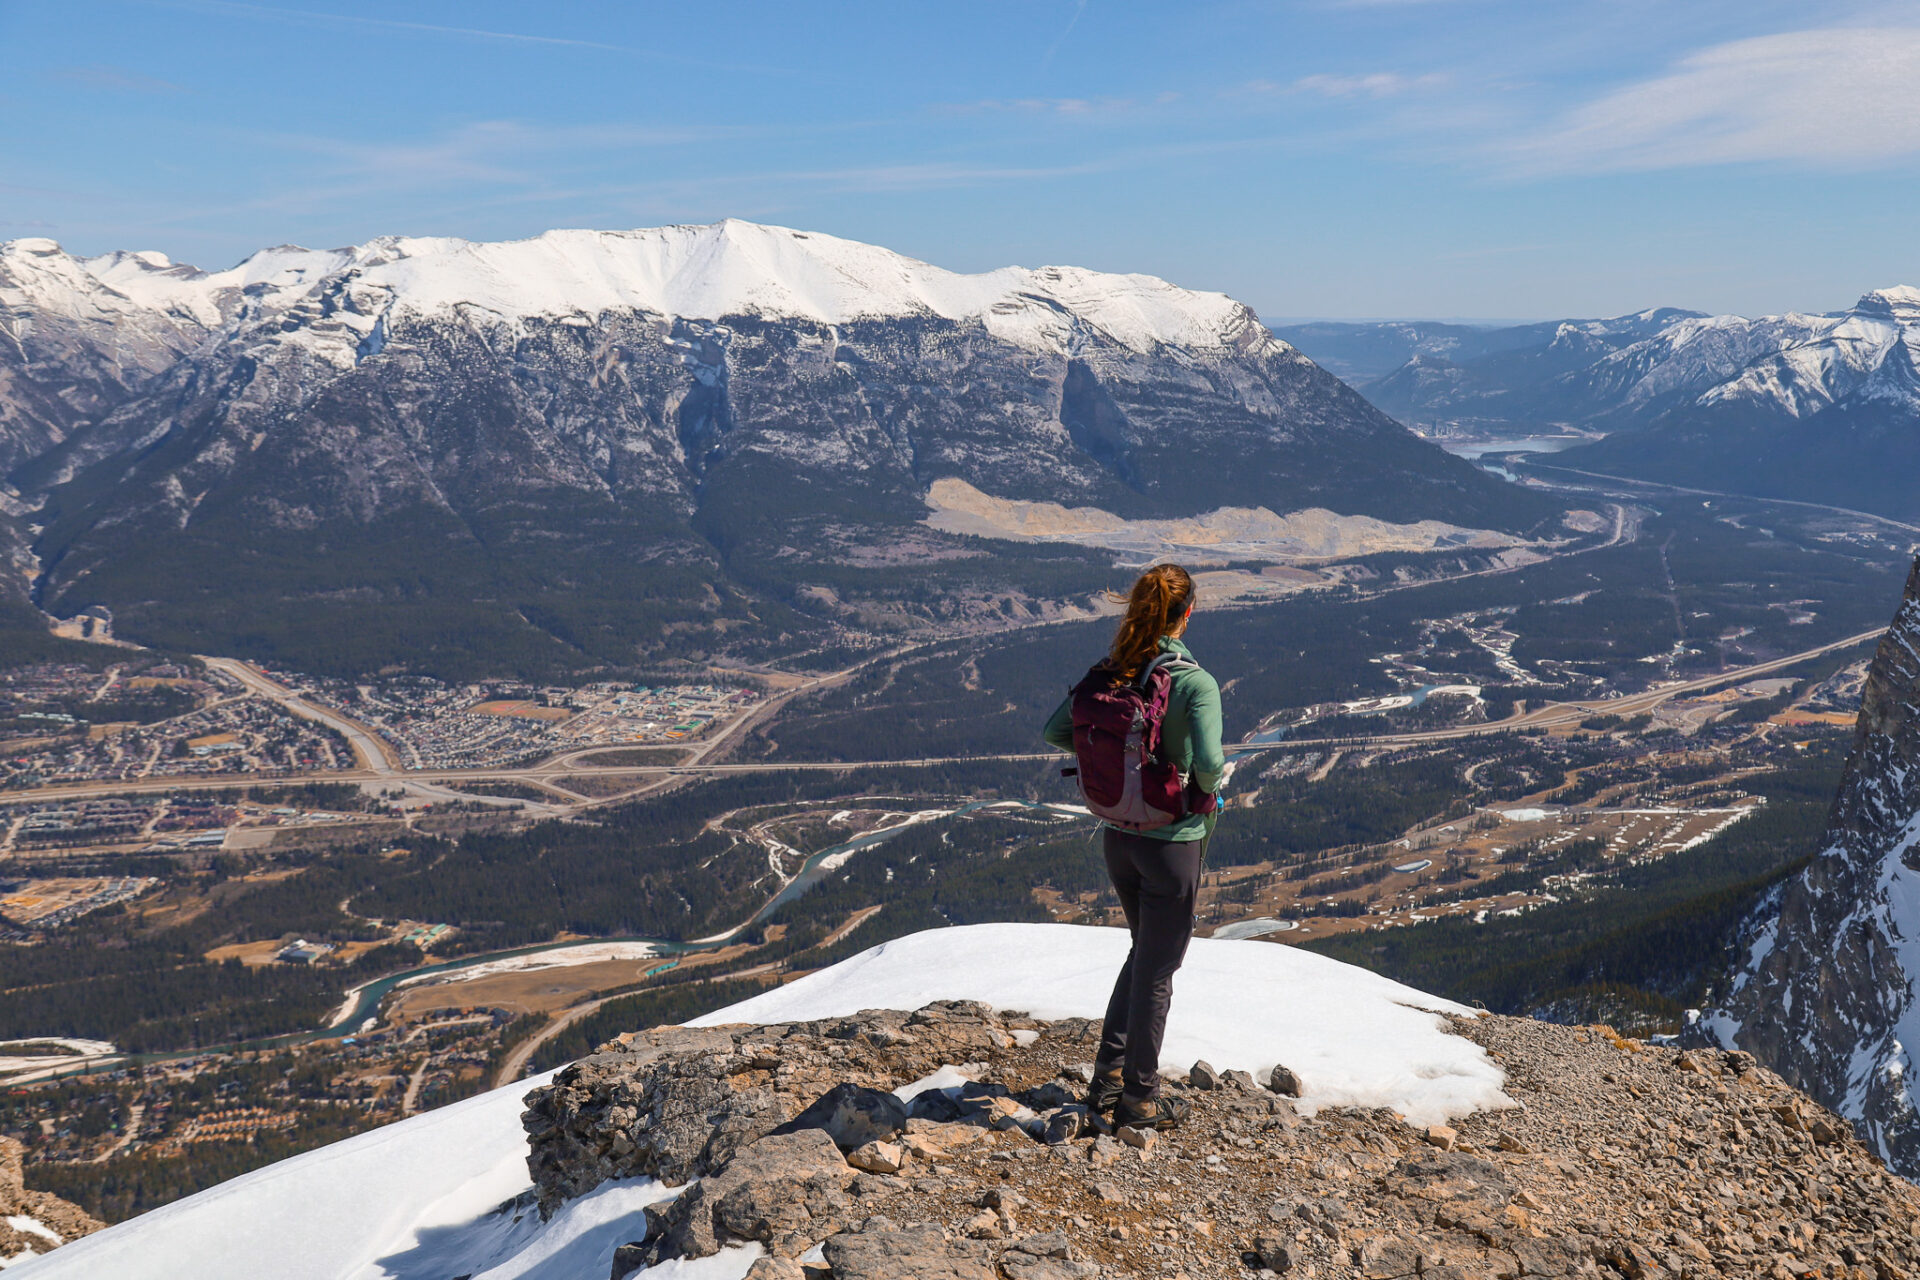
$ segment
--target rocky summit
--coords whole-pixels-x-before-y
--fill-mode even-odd
[[[614,1280],[669,1259],[709,1257],[731,1246],[759,1245],[751,1280],[1089,1280],[1094,1277],[1428,1277],[1841,1277],[1876,1280],[1920,1274],[1920,1190],[1892,1175],[1842,1121],[1742,1052],[1654,1047],[1610,1032],[1489,1016],[1454,1023],[1506,1070],[1513,1107],[1418,1129],[1390,1110],[1333,1107],[1304,1115],[1299,1074],[1282,1064],[1265,1080],[1198,1062],[1168,1083],[1194,1104],[1191,1120],[1172,1132],[1114,1131],[1079,1105],[1099,1027],[1085,1018],[1047,1022],[973,1003],[952,1002],[783,1025],[656,1029],[614,1040],[530,1094],[525,1118],[538,1211],[549,1216],[609,1180],[652,1176],[669,1185],[613,1259]]]
[[[1854,744],[1819,852],[1805,869],[1767,899],[1747,927],[1747,954],[1719,1008],[1700,1020],[1693,1039],[1743,1048],[1857,1125],[1865,1139],[1895,1168],[1910,1176],[1920,1171],[1920,1116],[1915,1112],[1913,1048],[1920,1047],[1920,1005],[1913,986],[1920,969],[1920,792],[1920,562],[1916,562],[1897,615],[1879,645],[1864,684]]]

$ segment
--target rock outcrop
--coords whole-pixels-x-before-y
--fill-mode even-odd
[[[1015,1043],[1014,1032],[1039,1025],[1027,1019],[1000,1017],[976,1002],[942,1002],[913,1013],[874,1010],[849,1019],[747,1029],[659,1028],[622,1037],[563,1070],[550,1085],[531,1093],[524,1123],[530,1138],[530,1165],[543,1214],[611,1179],[649,1175],[674,1185],[705,1176],[845,1084],[891,1090],[949,1064],[976,1062]],[[875,1134],[850,1128],[842,1135],[868,1142]]]
[[[1113,1132],[1078,1106],[1098,1028],[1084,1019],[1045,1023],[971,1003],[775,1026],[656,1030],[609,1044],[528,1096],[533,1169],[545,1212],[613,1177],[699,1178],[649,1209],[615,1259],[614,1280],[670,1257],[706,1257],[732,1244],[761,1246],[749,1280],[1055,1280],[1282,1275],[1301,1280],[1502,1277],[1841,1277],[1851,1280],[1920,1276],[1920,1190],[1897,1178],[1840,1121],[1742,1052],[1651,1047],[1609,1032],[1488,1016],[1456,1024],[1505,1068],[1516,1107],[1417,1130],[1391,1111],[1340,1108],[1303,1116],[1293,1100],[1239,1072],[1205,1066],[1170,1078],[1195,1104],[1192,1119],[1171,1133]],[[909,1098],[901,1119],[867,1091],[897,1091]],[[887,1148],[892,1170],[863,1158],[874,1146]]]
[[[23,1148],[15,1139],[0,1137],[0,1269],[30,1254],[40,1254],[101,1229],[105,1225],[72,1204],[48,1192],[31,1190],[24,1187]]]
[[[1691,1038],[1750,1051],[1764,1064],[1855,1124],[1866,1141],[1903,1175],[1920,1174],[1920,1119],[1913,1090],[1920,1046],[1920,1005],[1914,986],[1920,975],[1920,562],[1916,562],[1898,613],[1876,652],[1863,688],[1856,738],[1820,849],[1806,869],[1772,895],[1747,928],[1748,953],[1723,1002],[1700,1021]]]

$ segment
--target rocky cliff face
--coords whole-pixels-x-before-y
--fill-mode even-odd
[[[612,1042],[529,1095],[526,1119],[539,1211],[550,1214],[609,1179],[648,1176],[691,1186],[650,1206],[614,1259],[613,1280],[670,1258],[703,1258],[735,1244],[763,1247],[749,1280],[1087,1280],[1184,1275],[1193,1280],[1271,1271],[1300,1280],[1507,1277],[1838,1277],[1881,1280],[1920,1271],[1920,1193],[1885,1170],[1844,1124],[1740,1052],[1659,1050],[1608,1032],[1487,1016],[1457,1025],[1503,1066],[1516,1107],[1418,1131],[1392,1112],[1345,1108],[1300,1115],[1291,1096],[1301,1083],[1283,1067],[1267,1083],[1200,1063],[1171,1082],[1195,1104],[1192,1119],[1172,1133],[1113,1132],[1077,1105],[1099,1029],[1085,1019],[1048,1022],[951,1001],[922,1009],[772,1026],[656,1030]]]
[[[846,595],[912,565],[934,591],[980,544],[923,527],[929,486],[951,476],[994,496],[1098,506],[1129,518],[1190,515],[1227,506],[1334,511],[1516,531],[1553,528],[1559,508],[1424,444],[1271,333],[1240,303],[1147,278],[1051,267],[958,275],[870,246],[780,228],[734,222],[630,232],[558,232],[512,245],[389,237],[339,251],[267,250],[228,272],[203,273],[150,254],[75,260],[44,239],[0,245],[0,431],[0,471],[38,510],[43,603],[58,613],[107,602],[126,632],[178,640],[192,634],[297,630],[361,599],[386,607],[365,629],[393,630],[423,598],[452,601],[536,642],[592,649],[600,633],[635,635],[728,612],[726,586],[804,604],[804,585]],[[733,607],[726,627],[751,627],[750,609]]]
[[[0,1137],[0,1270],[104,1228],[103,1224],[72,1204],[47,1192],[26,1190],[23,1180],[23,1149],[15,1139]]]
[[[1783,885],[1748,926],[1749,953],[1733,978],[1729,996],[1701,1022],[1695,1035],[1751,1051],[1769,1067],[1848,1118],[1893,1167],[1910,1176],[1920,1173],[1920,1117],[1915,1110],[1916,1050],[1920,1050],[1920,1005],[1914,986],[1920,975],[1920,561],[1916,563],[1901,606],[1875,655],[1864,686],[1855,742],[1821,847],[1806,870]]]

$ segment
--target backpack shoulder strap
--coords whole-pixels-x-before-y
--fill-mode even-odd
[[[1192,669],[1198,669],[1199,663],[1169,651],[1160,653],[1144,667],[1136,682],[1143,689],[1155,671],[1165,671],[1170,675],[1175,672]]]

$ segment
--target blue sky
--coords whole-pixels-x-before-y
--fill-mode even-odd
[[[1121,4],[1100,0],[885,4],[360,3],[355,0],[0,0],[0,238],[50,236],[79,252],[148,247],[211,268],[273,243],[335,246],[389,233],[515,238],[558,226],[626,227],[744,217],[870,240],[957,270],[1058,262],[1155,274],[1240,297],[1267,315],[1533,317],[1612,314],[1658,304],[1744,312],[1836,309],[1871,287],[1920,281],[1920,3],[1777,3],[1772,0],[1327,0]]]

